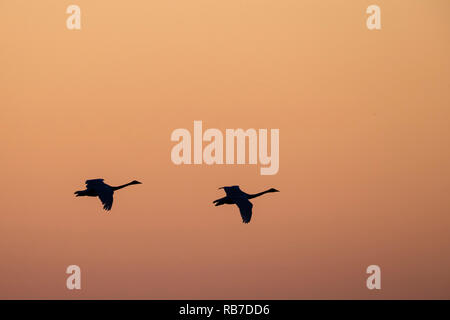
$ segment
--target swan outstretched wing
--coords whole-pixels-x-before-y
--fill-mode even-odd
[[[104,179],[93,179],[89,180],[86,180],[85,183],[87,188],[92,187],[90,186],[104,185]]]
[[[241,198],[235,199],[236,206],[237,205],[239,208],[242,219],[244,223],[249,223],[251,219],[252,215],[252,208],[253,206],[251,202],[247,199],[243,197],[239,197]]]
[[[114,191],[105,189],[105,190],[98,191],[98,196],[100,199],[103,205],[104,210],[108,211],[111,210],[113,202],[113,192]]]
[[[226,186],[219,189],[224,189],[225,192],[227,196],[227,198],[230,198],[239,208],[242,219],[244,223],[249,223],[251,219],[252,215],[252,209],[253,205],[252,204],[247,198],[247,194],[242,191],[239,187],[240,186]]]
[[[240,195],[245,194],[240,190],[239,186],[226,186],[228,187],[223,187],[220,189],[224,189],[224,190],[227,195],[227,196],[231,197],[242,196]]]

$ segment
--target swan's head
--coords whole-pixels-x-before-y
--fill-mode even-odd
[[[132,185],[137,184],[142,184],[142,183],[136,180],[134,180],[129,184],[134,184]]]
[[[280,192],[280,191],[274,188],[272,188],[267,191],[269,192]]]

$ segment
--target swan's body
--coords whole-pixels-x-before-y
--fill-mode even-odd
[[[215,206],[219,206],[225,204],[236,204],[239,208],[243,223],[249,223],[251,219],[252,215],[252,208],[253,206],[249,199],[255,198],[267,193],[276,192],[280,192],[273,188],[267,190],[256,194],[248,194],[240,190],[239,186],[230,186],[228,187],[223,187],[218,189],[224,189],[226,196],[216,200],[212,202],[215,203]]]
[[[75,191],[76,197],[83,196],[99,197],[103,205],[104,210],[108,211],[112,209],[111,208],[113,203],[113,197],[114,191],[118,190],[127,186],[137,184],[141,184],[141,182],[135,180],[129,183],[119,186],[114,187],[104,183],[104,179],[93,179],[86,181],[86,190],[79,191]]]

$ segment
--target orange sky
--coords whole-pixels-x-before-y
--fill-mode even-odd
[[[0,1],[0,137],[2,180],[0,187],[0,298],[228,299],[407,298],[450,298],[450,197],[450,43],[449,0],[348,1],[260,1],[104,1],[75,0]],[[170,133],[177,128],[193,129],[193,120],[202,120],[204,128],[280,129],[280,169],[277,175],[263,177],[255,165],[175,166],[170,159]],[[242,224],[236,206],[213,207],[212,201],[224,195],[218,187],[237,184],[250,194],[274,187],[282,191],[253,200],[254,212],[251,224]],[[102,178],[116,186],[137,178],[144,183],[118,191],[111,214],[104,213],[97,198],[74,198],[73,191],[82,189],[88,178]],[[382,8],[382,31],[369,31],[366,27],[366,6],[376,3]],[[74,263],[82,269],[82,291],[67,291],[65,268]],[[379,264],[382,274],[382,291],[370,291],[365,287],[367,265]],[[82,31],[66,30],[67,5],[78,4],[82,11]]]

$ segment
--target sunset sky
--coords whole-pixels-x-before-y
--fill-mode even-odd
[[[450,299],[450,0],[378,0],[338,1],[332,0],[124,1],[52,0],[30,1],[0,0],[0,167],[0,299]],[[179,127],[193,131],[194,120],[201,120],[204,128],[280,129],[280,165],[277,175],[260,175],[258,165],[175,165],[171,160],[171,133]],[[250,194],[274,187],[282,192],[254,199],[252,223],[243,225],[236,206],[213,207],[212,201],[225,195],[219,187],[237,185]],[[107,184],[120,185],[135,179],[144,183],[118,191],[110,215],[104,211],[98,198],[75,198],[73,192],[84,189],[85,179],[104,178]],[[82,290],[66,289],[66,267],[73,264],[81,266]],[[382,30],[369,31],[366,26],[366,8],[372,4],[380,5]],[[81,7],[81,30],[66,29],[66,8],[73,3]],[[373,264],[381,266],[381,290],[366,289],[366,268]]]

